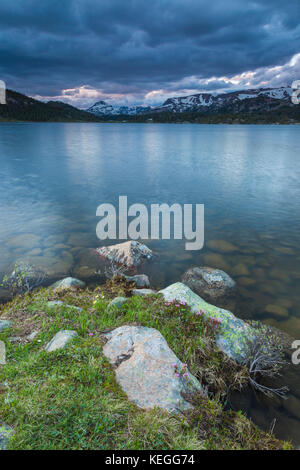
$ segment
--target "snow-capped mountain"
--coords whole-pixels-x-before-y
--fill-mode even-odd
[[[161,107],[157,107],[154,111],[164,112],[164,111],[180,113],[188,111],[215,112],[221,111],[225,107],[227,111],[236,112],[241,112],[246,109],[254,111],[260,109],[270,110],[270,107],[286,105],[293,105],[291,98],[293,91],[291,87],[282,87],[280,88],[266,88],[254,89],[218,94],[201,93],[183,97],[176,97],[167,99]]]
[[[135,115],[151,111],[151,107],[141,106],[135,106],[113,105],[109,104],[104,101],[98,101],[92,106],[85,111],[87,111],[94,114],[99,116],[104,115]]]
[[[181,113],[185,112],[218,113],[265,112],[275,110],[283,106],[294,106],[290,98],[294,90],[290,87],[281,87],[279,88],[264,88],[244,90],[220,94],[200,93],[182,97],[175,97],[169,98],[160,106],[152,107],[148,106],[120,106],[108,104],[104,101],[99,101],[86,110],[98,116],[109,115],[125,115],[132,116],[142,114],[164,112]]]

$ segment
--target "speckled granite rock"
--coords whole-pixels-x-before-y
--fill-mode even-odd
[[[202,387],[196,379],[189,373],[170,348],[161,333],[152,328],[136,326],[122,326],[104,335],[108,340],[103,349],[103,353],[115,367],[116,379],[131,401],[143,409],[148,409],[157,406],[171,411],[190,408],[190,404],[183,399],[182,392],[188,388],[202,391]]]

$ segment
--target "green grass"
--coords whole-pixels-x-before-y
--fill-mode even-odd
[[[7,365],[0,368],[0,420],[15,428],[15,436],[10,442],[10,449],[172,449],[176,450],[195,449],[266,449],[289,448],[289,444],[278,441],[272,436],[261,431],[240,413],[224,411],[223,405],[228,387],[239,388],[247,381],[247,374],[244,368],[235,364],[216,349],[214,341],[215,327],[194,314],[185,306],[166,305],[161,298],[154,296],[150,298],[132,297],[121,308],[108,311],[107,306],[110,299],[119,293],[123,294],[122,285],[112,285],[94,290],[74,291],[59,294],[45,288],[17,299],[3,307],[0,316],[13,320],[13,328],[0,334],[7,347]],[[178,415],[172,415],[158,408],[148,411],[141,410],[131,403],[115,381],[114,372],[102,353],[104,341],[102,332],[126,324],[137,324],[158,329],[163,335],[180,360],[187,363],[190,371],[198,377],[211,393],[212,400],[197,396],[189,397],[194,406],[193,411]],[[49,353],[44,352],[43,347],[59,329],[75,329],[79,336],[65,349]],[[46,301],[56,299],[83,308],[82,313],[67,307],[51,309],[47,308]],[[33,342],[27,342],[24,336],[37,329],[40,333]],[[15,344],[10,341],[11,336],[21,336],[21,341]]]

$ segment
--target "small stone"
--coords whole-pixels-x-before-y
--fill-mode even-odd
[[[133,295],[137,295],[140,296],[145,297],[149,295],[153,295],[157,292],[151,289],[133,289],[132,292]]]
[[[52,339],[46,346],[45,349],[47,352],[51,352],[65,347],[72,339],[78,335],[76,331],[72,330],[60,330]]]
[[[5,343],[2,341],[0,341],[0,365],[5,365],[6,363],[6,350]]]
[[[9,341],[12,343],[15,343],[23,341],[21,340],[23,339],[19,336],[15,336],[10,338],[9,337]]]
[[[119,296],[113,299],[112,299],[108,306],[108,309],[115,308],[119,308],[128,300],[125,297]]]
[[[0,331],[2,331],[8,328],[12,325],[12,322],[8,320],[0,320]]]
[[[124,275],[124,277],[127,281],[135,283],[136,287],[141,288],[149,287],[150,285],[149,277],[148,276],[144,274],[139,274],[141,275],[128,276]]]
[[[80,311],[84,310],[83,309],[79,307],[70,305],[65,303],[61,301],[48,301],[46,305],[47,305],[47,307],[51,309],[55,309],[59,307],[65,307]]]
[[[68,289],[73,288],[81,288],[85,287],[85,283],[82,281],[78,279],[71,277],[67,277],[63,279],[58,281],[51,286],[55,291]]]
[[[25,338],[29,341],[33,341],[39,333],[38,331],[34,331]]]
[[[9,426],[3,423],[1,424],[0,425],[0,450],[6,450],[8,444],[10,439],[14,433],[14,430]]]
[[[288,310],[284,307],[274,304],[269,304],[265,307],[264,311],[273,315],[277,317],[288,317],[289,315]]]

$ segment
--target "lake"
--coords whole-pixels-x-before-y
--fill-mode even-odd
[[[240,317],[264,321],[300,339],[300,132],[299,126],[261,125],[127,124],[75,123],[0,123],[0,278],[9,271],[17,260],[28,259],[35,265],[49,268],[54,278],[72,274],[95,283],[95,269],[86,256],[86,248],[102,245],[96,236],[96,208],[103,203],[113,203],[117,208],[119,195],[127,195],[129,204],[142,203],[149,207],[153,203],[205,204],[205,245],[201,251],[185,251],[184,240],[148,240],[146,244],[159,255],[153,263],[143,269],[151,278],[153,285],[162,287],[179,280],[186,269],[194,265],[206,265],[223,269],[237,281],[240,297],[236,313]],[[293,394],[291,400],[273,402],[249,392],[240,397],[233,397],[232,406],[246,410],[255,422],[268,430],[276,417],[275,432],[279,437],[292,439],[296,444],[300,445],[300,365],[288,371],[286,379]],[[275,313],[270,306],[274,304],[280,307]],[[232,245],[224,249],[224,239]],[[2,289],[2,300],[7,293]]]

